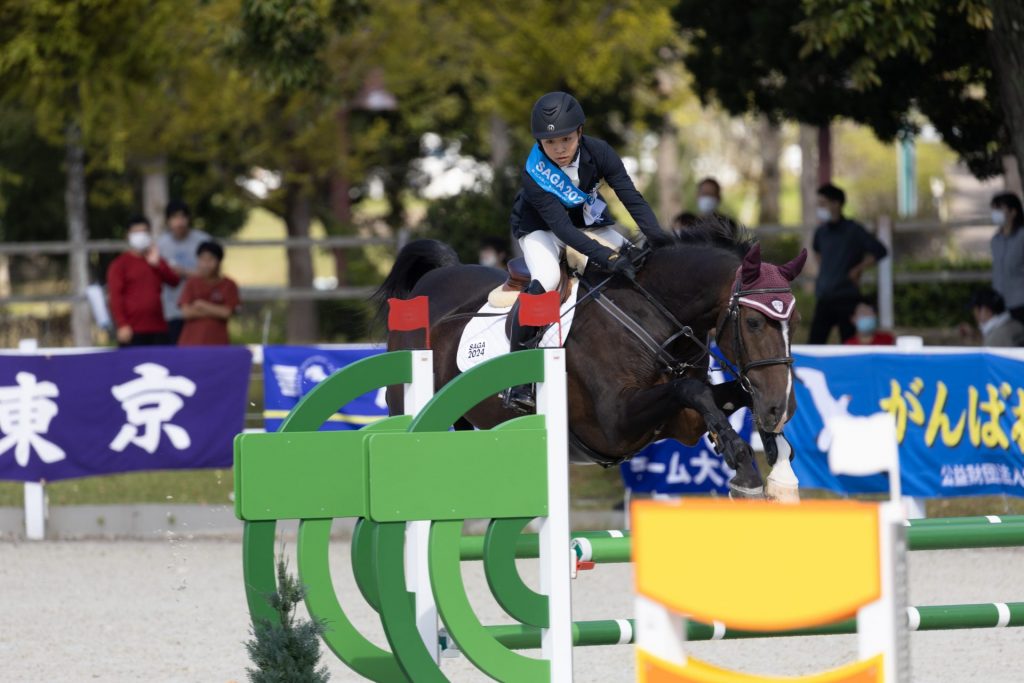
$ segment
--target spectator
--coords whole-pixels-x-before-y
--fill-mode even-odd
[[[211,240],[210,234],[191,228],[191,213],[188,205],[180,200],[171,200],[166,207],[166,230],[157,238],[157,245],[161,254],[179,276],[182,283],[175,287],[165,287],[163,293],[163,311],[168,324],[169,344],[177,344],[184,324],[184,320],[178,304],[186,278],[196,275],[196,256],[199,245]]]
[[[706,177],[697,184],[697,217],[702,218],[713,216],[728,225],[735,234],[738,224],[731,218],[718,212],[721,205],[721,188],[719,183],[714,177]]]
[[[153,242],[150,225],[145,217],[137,216],[129,219],[127,233],[128,249],[114,259],[107,272],[107,282],[110,300],[111,313],[116,326],[116,337],[120,347],[168,344],[168,327],[164,317],[161,299],[161,288],[163,284],[173,286],[179,284],[179,277],[160,256]]]
[[[213,241],[206,241],[197,248],[197,274],[189,278],[185,284],[179,303],[185,322],[178,344],[182,346],[215,345],[229,345],[228,321],[240,304],[239,292],[236,283],[229,278],[222,276],[220,270],[224,255],[223,247]]]
[[[698,216],[688,211],[684,211],[674,217],[671,224],[671,231],[677,235],[681,234],[689,227],[693,225],[699,220]]]
[[[859,300],[854,310],[851,320],[856,331],[854,335],[848,338],[844,343],[850,345],[895,345],[895,338],[890,332],[878,330],[878,310],[873,300],[866,298]]]
[[[887,255],[887,249],[860,224],[843,216],[845,192],[829,182],[818,189],[818,218],[823,222],[816,228],[813,239],[813,249],[819,261],[819,273],[815,288],[817,300],[809,338],[811,344],[826,344],[832,329],[838,325],[841,342],[854,336],[853,313],[860,298],[859,283],[862,273]]]
[[[993,221],[999,228],[991,241],[993,266],[992,277],[992,286],[1002,297],[1011,316],[1024,324],[1024,232],[1021,228],[1024,224],[1024,208],[1019,197],[1012,193],[1004,193],[995,196],[991,203]]]
[[[986,287],[976,292],[972,297],[970,304],[973,316],[982,335],[982,345],[992,347],[1015,347],[1024,346],[1024,324],[1012,317],[1006,309],[1003,297],[993,289]]]
[[[508,240],[496,237],[485,237],[481,240],[478,255],[478,263],[485,266],[504,269],[507,264],[509,253]]]

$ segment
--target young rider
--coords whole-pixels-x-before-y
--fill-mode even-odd
[[[531,131],[537,142],[531,151],[522,174],[522,187],[515,199],[511,219],[512,232],[521,247],[532,277],[527,293],[539,294],[556,288],[560,277],[560,259],[567,245],[587,256],[588,262],[609,273],[635,278],[635,267],[627,256],[619,254],[618,250],[627,245],[629,241],[614,229],[614,223],[598,190],[602,180],[612,188],[644,234],[650,238],[664,236],[653,212],[628,176],[621,159],[607,142],[582,134],[585,115],[578,101],[569,93],[554,92],[543,95],[534,105],[531,117]],[[523,329],[514,314],[510,343],[512,351],[520,350],[536,331],[529,328]],[[508,401],[526,409],[533,407],[532,387],[523,386],[510,389]],[[584,232],[597,236],[616,247],[611,249],[591,239]]]

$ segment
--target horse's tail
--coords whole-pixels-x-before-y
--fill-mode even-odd
[[[430,271],[440,268],[457,265],[461,263],[455,251],[448,245],[437,240],[422,239],[409,242],[399,252],[393,267],[384,281],[371,298],[377,303],[379,320],[382,317],[388,298],[407,298],[420,279]]]

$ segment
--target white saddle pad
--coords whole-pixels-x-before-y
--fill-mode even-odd
[[[496,308],[486,302],[478,312],[485,316],[472,318],[466,326],[461,337],[457,353],[457,367],[463,373],[478,364],[509,352],[509,340],[505,332],[505,324],[510,308]],[[574,316],[579,284],[576,280],[567,299],[562,305],[561,343],[567,338]],[[558,324],[547,327],[540,344],[541,347],[556,347],[560,345]]]

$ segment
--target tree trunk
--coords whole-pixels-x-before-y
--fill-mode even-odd
[[[799,142],[801,153],[800,193],[801,197],[801,222],[805,230],[804,234],[803,245],[810,250],[813,237],[813,230],[817,222],[816,218],[818,177],[818,128],[801,123],[799,130]],[[804,271],[809,275],[816,276],[818,267],[815,259],[809,259]]]
[[[90,308],[85,294],[89,283],[86,243],[88,237],[87,214],[87,197],[84,161],[84,152],[81,129],[77,123],[69,123],[65,130],[66,156],[65,160],[67,179],[65,195],[65,207],[68,226],[68,239],[71,247],[69,266],[72,293],[76,298],[71,307],[71,326],[73,342],[75,346],[89,346],[92,342]]]
[[[141,165],[144,177],[143,182],[143,204],[144,212],[151,224],[154,235],[158,235],[164,230],[165,213],[169,198],[169,185],[166,156],[161,155],[143,161]]]
[[[493,170],[496,174],[504,171],[510,157],[512,143],[508,123],[504,118],[497,114],[490,114],[490,139],[491,155],[490,162]]]
[[[674,217],[682,211],[682,182],[680,168],[680,157],[678,137],[678,131],[669,114],[663,116],[659,134],[659,146],[657,151],[658,179],[658,192],[659,218],[662,225],[670,225]]]
[[[312,207],[309,189],[298,183],[289,183],[286,189],[285,202],[285,220],[289,237],[309,238],[312,218]],[[318,342],[318,324],[315,302],[310,300],[289,300],[286,323],[286,335],[288,343],[294,344]],[[310,248],[306,247],[288,248],[288,287],[294,289],[311,289],[313,280],[313,262]]]
[[[780,207],[779,203],[781,188],[781,179],[779,162],[781,154],[781,130],[779,125],[772,122],[766,117],[761,117],[760,131],[761,172],[758,180],[759,224],[764,225],[771,225],[780,223]]]
[[[341,168],[335,171],[330,179],[329,198],[332,215],[337,227],[332,233],[348,233],[352,222],[350,183],[348,178],[349,130],[348,107],[341,107],[336,117],[336,123],[338,131],[338,153],[341,164]],[[334,259],[336,280],[339,287],[347,285],[348,260],[346,250],[341,248],[334,248],[332,252]]]
[[[1016,159],[1019,177],[1024,178],[1024,102],[1024,5],[1018,0],[992,0],[990,4],[993,14],[993,28],[988,33],[987,45],[993,65],[1006,125],[1010,136],[1011,148]]]
[[[818,140],[818,185],[831,183],[833,172],[832,141],[831,128],[829,124],[817,128]]]

